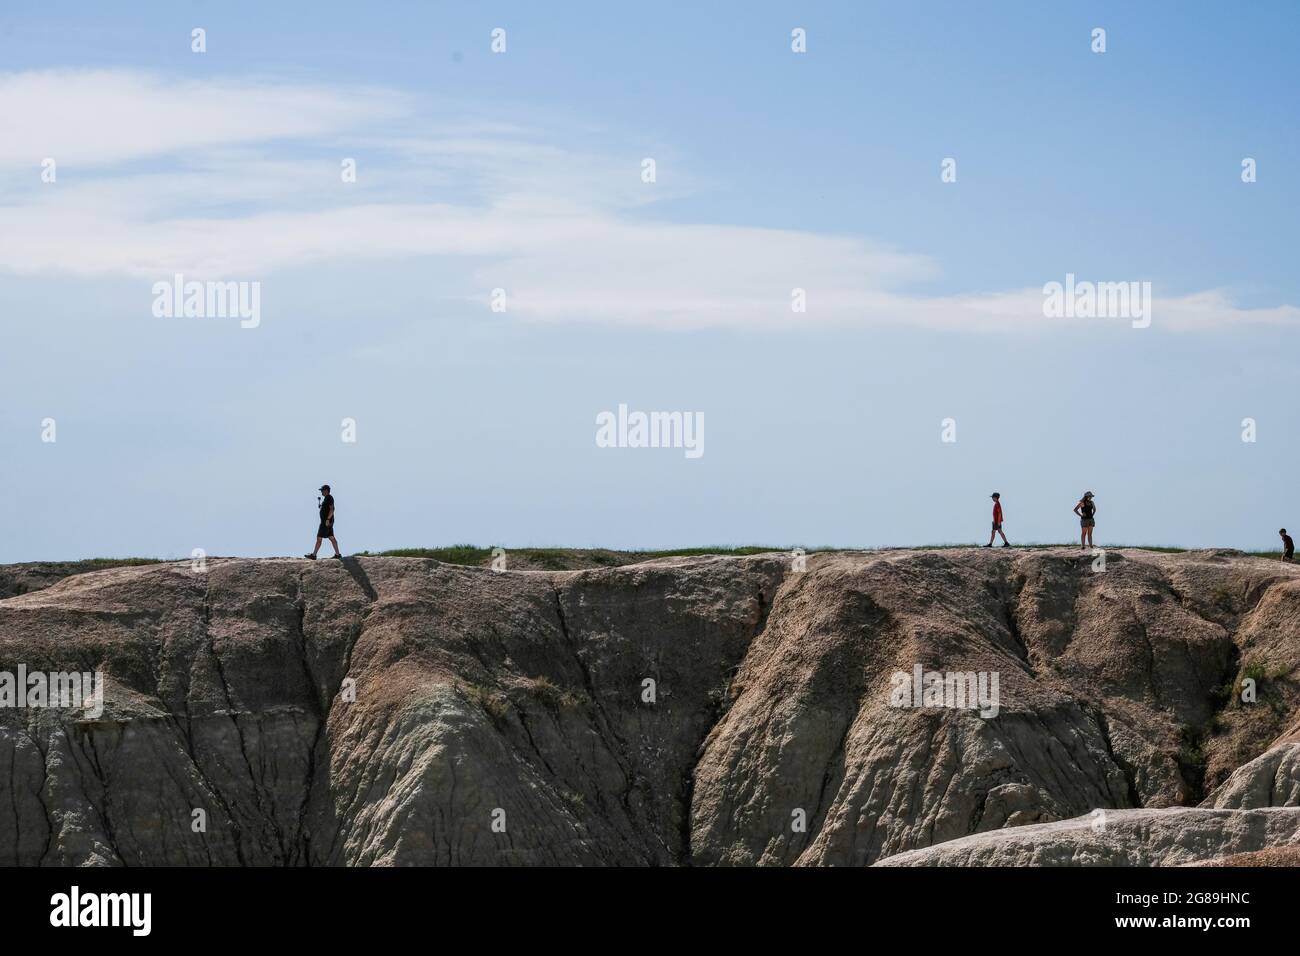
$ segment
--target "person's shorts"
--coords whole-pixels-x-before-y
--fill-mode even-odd
[[[324,538],[328,538],[334,536],[333,523],[321,522],[317,532],[317,537]]]
[[[1081,518],[1081,528],[1095,528],[1095,519],[1091,518]]]
[[[992,532],[998,532],[1002,530],[1002,526],[1000,522],[992,522]]]
[[[1283,555],[1282,560],[1289,561],[1293,561],[1294,557],[1294,552],[1291,550],[1286,550]]]

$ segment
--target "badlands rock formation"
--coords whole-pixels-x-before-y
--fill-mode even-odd
[[[0,672],[99,671],[107,677],[104,710],[0,707],[0,775],[10,794],[0,805],[0,863],[27,865],[330,865],[517,864],[866,865],[874,863],[1175,864],[1293,849],[1300,832],[1300,569],[1231,552],[1108,551],[1104,571],[1074,550],[957,549],[814,554],[796,571],[789,555],[666,559],[604,570],[495,572],[409,557],[329,561],[211,559],[201,574],[186,562],[21,578],[23,592],[0,600]],[[997,676],[997,714],[947,706],[899,706],[897,675],[916,668]]]
[[[1230,811],[1199,809],[1102,811],[1081,819],[1013,828],[970,836],[924,849],[906,852],[879,861],[878,866],[1157,866],[1199,862],[1205,859],[1206,848],[1212,848],[1213,856],[1248,855],[1285,846],[1300,847],[1300,809]]]

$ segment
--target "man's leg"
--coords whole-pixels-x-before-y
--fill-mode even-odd
[[[315,541],[315,545],[312,552],[312,556],[315,557],[318,553],[320,549],[322,542],[322,538],[318,536]]]
[[[328,539],[333,547],[335,554],[337,555],[341,554],[341,552],[335,536],[331,535]]]
[[[1009,541],[1008,541],[1004,531],[999,527],[998,533],[1001,537],[1004,544],[1009,546]]]

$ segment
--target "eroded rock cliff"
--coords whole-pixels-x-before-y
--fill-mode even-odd
[[[107,677],[103,714],[73,708],[0,708],[0,775],[11,795],[0,803],[0,862],[27,865],[777,864],[864,865],[917,849],[939,855],[919,862],[1188,862],[1291,845],[1300,831],[1300,764],[1292,738],[1300,695],[1300,569],[1228,552],[1108,551],[1105,568],[1071,550],[958,549],[809,555],[801,572],[786,555],[668,559],[606,570],[497,572],[413,558],[211,560],[201,574],[185,562],[82,573],[0,601],[0,671],[100,671]],[[997,674],[997,715],[962,708],[891,706],[892,675],[924,671]],[[1115,810],[1112,834],[1128,851],[1096,850],[1095,808]]]

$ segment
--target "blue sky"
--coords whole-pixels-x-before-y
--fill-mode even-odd
[[[1300,150],[1294,68],[1300,12],[1293,4],[715,4],[612,8],[608,4],[131,4],[56,4],[0,7],[0,448],[0,562],[112,555],[298,554],[312,545],[316,484],[334,485],[344,551],[453,543],[634,547],[753,543],[866,546],[987,540],[989,491],[1002,491],[1012,541],[1065,541],[1078,533],[1070,508],[1086,488],[1098,494],[1098,542],[1272,548],[1279,525],[1299,525],[1294,378],[1300,286],[1293,266]],[[1122,318],[1046,319],[1041,288],[1070,274],[1097,282],[1151,281],[1155,301],[1148,329]],[[595,416],[618,407],[703,413],[706,452],[595,446]],[[190,279],[259,282],[262,320],[154,317],[151,286],[179,271]],[[791,288],[807,289],[808,312],[790,311]],[[357,182],[340,182],[341,159],[357,160]],[[191,52],[192,28],[206,29],[207,53]],[[1241,182],[1242,158],[1257,160],[1258,181]],[[807,30],[807,53],[790,51],[794,27]],[[341,419],[356,419],[357,442],[341,442]],[[957,182],[940,182],[940,162],[956,159]],[[957,442],[940,441],[942,419],[956,419]],[[496,287],[507,289],[506,313],[488,308]],[[1106,53],[1090,50],[1093,28],[1106,29]],[[506,53],[488,47],[496,27],[506,29]],[[641,181],[643,158],[656,159],[656,182]],[[57,161],[56,182],[41,181],[44,158]],[[1257,441],[1240,440],[1246,417],[1256,420]],[[44,419],[56,420],[57,441],[41,441]]]

